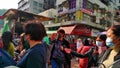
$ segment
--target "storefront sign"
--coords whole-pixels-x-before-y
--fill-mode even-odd
[[[93,12],[90,11],[86,9],[82,8],[81,11],[87,14],[92,15],[93,15]]]
[[[3,16],[0,16],[0,19],[3,19]]]
[[[83,0],[82,5],[81,11],[82,11],[87,14],[92,15],[93,15],[92,8],[91,10],[92,7],[90,3],[89,4],[88,0]]]
[[[82,20],[82,11],[76,11],[76,21],[78,21]]]
[[[77,34],[87,36],[91,36],[91,28],[89,26],[81,25],[79,26],[77,26],[73,31],[71,34]]]

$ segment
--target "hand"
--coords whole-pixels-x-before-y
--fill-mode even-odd
[[[61,44],[60,49],[61,50],[62,50],[63,52],[64,48]]]
[[[20,53],[20,57],[22,57],[26,54],[26,50],[24,48]]]
[[[67,48],[64,49],[66,53],[70,54],[71,53],[71,49]]]

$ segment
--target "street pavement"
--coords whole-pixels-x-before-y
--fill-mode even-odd
[[[79,62],[75,59],[77,58],[73,58],[71,61],[71,68],[79,68]]]
[[[71,68],[79,68],[79,64],[75,57],[73,59],[72,57],[71,64]],[[51,65],[48,67],[51,68]]]

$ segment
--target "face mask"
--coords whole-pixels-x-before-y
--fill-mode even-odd
[[[61,38],[61,35],[59,33],[57,36],[57,39]]]
[[[24,46],[26,50],[30,48],[30,45],[27,40],[24,40]]]
[[[26,50],[30,48],[30,45],[26,39],[24,39],[24,46]]]
[[[102,46],[102,42],[100,41],[96,41],[96,45],[98,46]]]
[[[107,38],[106,40],[106,44],[109,48],[110,47],[114,46],[113,40],[111,38]]]

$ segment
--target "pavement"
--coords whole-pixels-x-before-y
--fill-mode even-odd
[[[75,56],[71,61],[71,68],[79,68],[79,63],[76,59]]]
[[[75,56],[73,59],[72,57],[71,64],[71,68],[79,68],[79,63],[76,59]],[[50,64],[49,68],[52,68]]]

